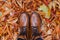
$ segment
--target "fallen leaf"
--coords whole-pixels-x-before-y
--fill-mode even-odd
[[[49,20],[50,16],[50,11],[48,7],[44,4],[42,5],[38,8],[38,10],[42,10],[45,14],[45,18],[48,18]]]

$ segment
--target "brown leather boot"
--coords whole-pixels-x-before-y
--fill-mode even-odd
[[[21,39],[19,40],[23,39],[26,40],[28,35],[27,32],[29,24],[29,15],[28,14],[23,12],[23,13],[20,14],[19,21],[19,26],[20,30],[19,39],[17,40]]]
[[[31,16],[31,21],[30,19],[31,25],[30,29],[32,32],[32,40],[36,40],[34,39],[37,38],[39,36],[40,38],[41,32],[40,28],[41,26],[41,19],[39,14],[35,12],[33,12]]]

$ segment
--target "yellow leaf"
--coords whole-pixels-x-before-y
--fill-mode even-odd
[[[49,20],[50,16],[50,9],[44,4],[42,5],[38,8],[38,10],[42,10],[45,14],[45,18],[48,18]]]

